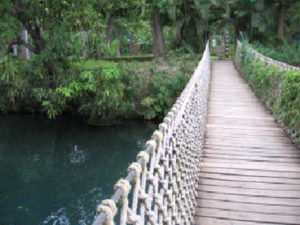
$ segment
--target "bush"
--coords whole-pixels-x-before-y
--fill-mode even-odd
[[[262,54],[279,61],[287,63],[292,65],[299,66],[300,66],[300,53],[299,55],[300,50],[300,46],[299,42],[294,41],[296,42],[290,43],[288,43],[284,42],[284,44],[275,46],[266,46],[258,42],[251,45],[256,49],[256,50]]]
[[[97,61],[87,61],[87,67],[83,62],[77,63],[73,63],[73,67],[77,72],[66,75],[63,83],[57,88],[42,87],[34,88],[32,94],[39,103],[42,111],[46,112],[49,118],[55,118],[65,112],[69,112],[76,113],[82,116],[90,123],[94,123],[111,122],[117,120],[138,118],[149,119],[155,119],[162,118],[169,110],[181,92],[191,74],[193,69],[196,64],[196,60],[177,59],[178,61],[165,62],[160,60],[149,62],[123,62],[110,64],[99,61],[101,66],[97,66]]]
[[[139,113],[144,116],[144,118],[148,119],[152,119],[158,117],[162,118],[168,112],[187,82],[188,76],[181,71],[177,71],[172,74],[164,72],[157,73],[153,78],[153,81],[150,83],[149,90],[150,93],[141,99],[141,109]]]
[[[244,44],[241,51],[240,59],[237,63],[246,79],[252,87],[254,91],[264,102],[274,116],[284,123],[297,142],[300,145],[300,71],[292,71],[284,72],[273,66],[265,66],[260,60],[254,61],[252,56],[247,49],[248,48],[246,44]]]
[[[28,80],[24,79],[24,74],[21,73],[21,63],[18,59],[12,58],[4,58],[0,63],[0,94],[1,92],[0,99],[0,112],[18,111],[27,103],[24,103],[30,99],[26,99],[28,98],[30,91],[30,85]]]
[[[158,59],[151,61],[139,62],[135,61],[125,62],[117,62],[88,60],[75,61],[68,63],[71,67],[59,68],[61,76],[58,85],[52,86],[53,80],[46,73],[38,58],[34,57],[30,60],[22,62],[15,58],[5,58],[0,61],[0,112],[42,112],[47,114],[50,119],[59,117],[62,113],[71,113],[80,115],[86,119],[89,123],[110,122],[117,120],[142,118],[143,119],[155,119],[162,118],[169,110],[185,86],[195,67],[198,60],[195,55],[190,54],[181,56],[175,55],[169,56],[166,60]]]

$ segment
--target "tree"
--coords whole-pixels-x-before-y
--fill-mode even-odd
[[[117,39],[120,45],[121,42],[121,34],[127,26],[129,24],[136,22],[141,16],[142,7],[143,3],[139,0],[132,0],[128,1],[122,0],[103,0],[98,2],[95,6],[96,10],[101,12],[104,16],[104,20],[106,25],[105,30],[105,39],[106,45],[110,45],[113,39]],[[120,54],[120,46],[118,44],[116,55]]]
[[[163,33],[162,29],[163,29],[161,24],[160,11],[158,7],[154,5],[153,10],[152,17],[153,43],[153,49],[154,57],[156,58],[160,57],[164,57],[166,53],[165,52],[165,45]]]
[[[74,29],[88,25],[83,23],[86,22],[90,25],[89,20],[94,21],[95,14],[90,6],[92,2],[86,4],[86,1],[56,0],[41,1],[37,0],[2,0],[0,8],[0,17],[12,22],[19,30],[27,29],[31,43],[25,41],[18,35],[11,35],[10,37],[14,36],[7,45],[7,49],[16,44],[24,46],[30,50],[41,62],[45,69],[45,74],[49,76],[53,81],[53,86],[57,85],[59,78],[58,66],[64,66],[67,60],[67,57],[75,53],[77,47],[73,33]]]

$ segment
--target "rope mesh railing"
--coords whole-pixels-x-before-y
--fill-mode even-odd
[[[248,46],[247,50],[252,54],[254,59],[256,60],[257,59],[261,60],[264,64],[264,65],[268,66],[270,65],[278,67],[279,69],[283,71],[294,70],[300,70],[300,67],[293,66],[286,63],[275,60],[260,53],[255,50],[250,46]],[[243,44],[238,40],[237,43],[237,54],[236,54],[239,58],[242,47]]]
[[[130,224],[164,225],[171,224],[177,225],[188,224],[192,224],[194,211],[196,204],[196,189],[198,177],[200,171],[199,166],[202,150],[206,120],[208,94],[210,75],[210,58],[209,47],[207,43],[203,56],[190,80],[170,111],[159,126],[159,129],[154,132],[150,140],[146,142],[145,149],[138,154],[137,161],[131,164],[128,169],[128,174],[126,178],[118,181],[115,186],[115,192],[110,199],[103,200],[97,208],[97,214],[92,225],[112,225],[116,223],[121,225]]]

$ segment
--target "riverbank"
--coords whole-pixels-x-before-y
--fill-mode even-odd
[[[109,123],[113,121],[118,121],[126,119],[160,119],[166,114],[181,92],[197,64],[199,57],[194,55],[173,55],[164,59],[142,62],[138,61],[122,62],[87,60],[78,60],[69,62],[68,67],[61,69],[59,77],[55,80],[51,79],[43,74],[42,70],[37,68],[33,69],[33,65],[28,62],[22,62],[14,58],[6,59],[0,63],[0,89],[2,94],[0,97],[0,113],[25,113],[44,114],[53,119],[57,118],[63,114],[74,114],[80,116],[89,123],[95,124],[100,123]]]

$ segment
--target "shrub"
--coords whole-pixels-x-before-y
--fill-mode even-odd
[[[30,86],[29,81],[25,79],[23,73],[22,75],[20,68],[22,63],[18,59],[10,58],[4,58],[0,63],[0,94],[1,92],[0,99],[0,112],[17,111],[25,104],[26,98],[29,94],[30,90]]]
[[[80,61],[70,63],[71,67],[64,70],[64,75],[57,86],[51,86],[52,80],[44,73],[43,68],[39,65],[38,60],[33,59],[21,64],[18,59],[9,59],[0,62],[0,91],[5,94],[0,96],[0,112],[19,111],[22,109],[38,112],[45,112],[51,120],[58,117],[64,113],[71,113],[83,116],[89,123],[110,122],[117,120],[141,118],[146,119],[153,119],[162,118],[168,111],[184,87],[196,64],[197,58],[191,59],[191,56],[183,57],[174,56],[169,58],[167,61],[161,60],[142,62],[119,62],[119,63],[104,61]]]
[[[298,66],[300,66],[300,53],[299,55],[300,49],[300,45],[299,43],[295,41],[296,42],[290,43],[284,42],[284,44],[275,46],[266,46],[258,42],[251,45],[256,49],[256,50],[262,54],[274,59],[280,61],[293,65]]]
[[[249,52],[246,44],[244,44],[241,51],[240,59],[237,63],[246,79],[252,87],[254,91],[264,102],[274,116],[278,119],[283,122],[295,139],[299,145],[300,143],[300,71],[292,71],[284,72],[273,66],[265,66],[261,61],[257,60],[255,61]]]

